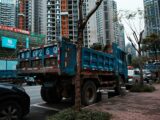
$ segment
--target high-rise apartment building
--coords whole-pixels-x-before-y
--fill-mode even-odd
[[[33,14],[37,14],[37,17],[35,17],[34,22],[35,22],[34,27],[35,25],[34,29],[35,27],[35,32],[39,34],[42,34],[47,35],[47,0],[38,0],[33,2],[36,4],[33,6],[38,6],[38,10],[37,12],[35,8],[35,13]],[[37,22],[38,24],[39,25],[36,24]]]
[[[118,37],[117,44],[120,46],[118,47],[122,49],[121,50],[125,51],[125,35],[124,26],[122,24],[118,24]]]
[[[127,54],[131,54],[132,56],[136,56],[136,51],[133,46],[129,43],[128,43],[125,48],[125,50]]]
[[[77,30],[78,13],[78,1],[76,0],[47,0],[47,40],[48,42],[60,40],[62,39],[62,37],[68,38],[72,41],[76,41],[77,40],[78,28]]]
[[[97,21],[96,16],[96,11],[90,18],[88,22],[84,31],[84,42],[83,42],[85,47],[89,47],[93,45],[93,43],[97,43],[98,42],[97,37],[97,23],[96,25]],[[92,10],[95,5],[95,1],[91,0],[85,0],[83,6],[83,13],[84,17]]]
[[[111,33],[111,35],[115,36],[112,38],[115,38],[110,41],[117,43],[119,46],[120,41],[119,43],[121,28],[121,27],[118,22],[117,19],[118,15],[117,17],[117,3],[113,0],[112,0],[110,4],[111,4],[111,11],[110,9],[111,14],[110,19],[111,17],[110,22],[112,23],[113,27],[114,34]]]
[[[115,1],[113,0],[103,0],[103,1],[98,10],[97,13],[96,20],[97,18],[97,34],[98,38],[97,36],[99,43],[101,43],[104,47],[107,43],[108,46],[108,44],[112,44],[112,42],[114,42],[119,43],[117,42],[118,40],[118,24],[116,20],[115,22],[115,20],[117,16],[117,6]]]
[[[149,36],[154,33],[155,34],[160,35],[160,0],[144,0],[144,4],[145,18],[145,36]],[[160,55],[160,52],[157,46],[159,45],[155,46],[156,52],[156,54],[154,51],[150,50],[147,51],[146,54],[149,59],[158,59]]]
[[[29,3],[32,5],[29,5],[33,7],[31,7],[32,11],[33,12],[28,12],[31,14],[32,22],[32,29],[31,31],[38,34],[45,34],[47,33],[46,28],[47,30],[47,22],[46,24],[47,18],[47,0],[32,0],[32,3]]]
[[[25,0],[17,0],[18,6],[18,27],[17,25],[18,28],[26,30],[25,29]]]
[[[33,21],[32,20],[32,16],[34,9],[33,11],[33,7],[32,0],[26,0],[25,3],[25,29],[29,31],[31,31]],[[35,16],[34,15],[34,17],[35,17]]]
[[[0,25],[11,26],[11,27],[15,27],[16,23],[16,4],[15,0],[0,0]]]
[[[160,35],[160,0],[144,0],[144,4],[145,18],[145,29],[146,35],[151,35],[149,34],[155,33],[159,35]]]
[[[20,14],[20,15],[23,19],[24,16],[24,25],[26,30],[40,34],[45,34],[46,36],[46,42],[50,43],[51,42],[55,41],[62,40],[62,37],[68,38],[72,41],[76,41],[78,36],[78,7],[79,1],[77,0],[35,0],[37,1],[31,0],[21,0],[19,1],[24,1],[24,6],[24,10],[24,14]],[[88,22],[84,31],[84,46],[89,47],[94,43],[100,42],[104,47],[106,44],[110,44],[113,42],[117,42],[118,40],[118,24],[114,21],[115,17],[117,14],[117,6],[115,1],[111,0],[103,0],[102,4],[98,10],[91,17]],[[86,16],[95,5],[96,1],[90,0],[84,0],[83,11],[84,18]]]
[[[17,0],[18,8],[19,9],[18,14],[18,25],[17,25],[20,29],[24,29],[29,31],[32,32],[39,34],[46,34],[47,24],[46,22],[47,18],[47,0]]]
[[[33,18],[36,16],[33,15],[34,11],[34,0],[17,0],[18,6],[18,11],[19,9],[18,14],[18,26],[17,26],[18,28],[33,32],[33,28],[34,24]]]

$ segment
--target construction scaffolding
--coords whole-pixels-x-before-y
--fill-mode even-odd
[[[25,0],[19,0],[19,10],[18,19],[19,23],[18,24],[18,28],[23,29],[25,29],[24,21],[25,17],[25,13],[24,15],[25,9],[24,4],[25,6]]]

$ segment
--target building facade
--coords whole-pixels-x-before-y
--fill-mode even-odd
[[[17,27],[21,29],[28,30],[26,31],[31,31],[32,29],[33,24],[32,17],[33,11],[32,4],[33,6],[32,1],[33,0],[17,0],[18,6],[17,4],[18,8],[18,26]]]
[[[78,8],[79,0],[25,0],[18,0],[23,4],[23,8],[21,4],[20,3],[19,9],[20,7],[19,18],[19,22],[20,24],[23,18],[23,22],[24,20],[22,27],[23,28],[32,32],[46,35],[46,43],[50,43],[56,41],[60,41],[63,37],[69,39],[74,42],[77,41],[78,35]],[[103,47],[107,44],[111,44],[113,42],[120,43],[118,42],[119,38],[118,39],[119,35],[118,30],[119,30],[117,21],[114,21],[117,15],[117,6],[115,1],[113,0],[104,0],[98,10],[91,17],[88,22],[84,31],[84,46],[86,47],[90,47],[94,43],[100,43]],[[95,5],[96,1],[90,0],[84,0],[83,9],[83,13],[84,17],[86,16]]]
[[[11,27],[15,27],[16,25],[16,4],[15,0],[0,0],[0,25],[10,26]]]
[[[16,0],[18,10],[17,15],[18,20],[17,25],[18,28],[26,30],[32,32],[30,33],[34,33],[36,35],[42,34],[45,35],[47,34],[47,0]]]
[[[78,23],[78,1],[76,0],[47,0],[47,42],[57,41],[58,40],[62,40],[62,37],[68,38],[72,41],[76,41],[77,39],[78,31],[77,27]]]
[[[118,22],[116,21],[115,20],[117,16],[117,6],[115,1],[113,0],[103,0],[103,1],[98,10],[96,14],[97,24],[97,34],[98,42],[101,43],[102,46],[113,44],[111,43],[114,42],[118,43]]]
[[[149,36],[154,33],[155,35],[156,33],[159,37],[160,33],[160,0],[144,0],[144,4],[145,18],[145,36]],[[150,50],[145,53],[149,59],[160,59],[160,51],[158,47],[157,46],[156,53],[155,52]]]
[[[132,55],[134,58],[136,55],[136,51],[133,46],[129,43],[128,43],[125,48],[126,53]]]
[[[159,35],[160,35],[160,0],[144,0],[144,4],[145,18],[145,31],[146,35],[151,35],[149,34],[155,33]]]
[[[87,23],[86,27],[84,31],[84,46],[86,47],[90,47],[94,44],[92,43],[96,43],[98,42],[97,35],[97,26],[96,11],[91,17]],[[95,1],[94,3],[93,0],[85,0],[84,2],[83,9],[83,13],[84,17],[92,10],[95,5]]]
[[[124,26],[122,24],[118,24],[118,31],[117,44],[120,46],[118,47],[122,49],[121,50],[125,51],[125,37]]]

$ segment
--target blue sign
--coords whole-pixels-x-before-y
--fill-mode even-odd
[[[2,47],[14,49],[16,49],[17,41],[17,39],[10,38],[6,37],[2,37]]]
[[[29,39],[30,38],[26,37],[26,47],[28,50],[29,46]]]
[[[7,70],[16,70],[16,68],[18,61],[7,61]]]
[[[0,60],[0,70],[6,70],[6,60]]]

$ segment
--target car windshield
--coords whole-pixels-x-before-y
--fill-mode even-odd
[[[144,71],[143,69],[143,73],[146,74],[152,73],[150,71],[145,69]]]
[[[134,72],[134,70],[128,70],[128,76],[133,76]]]
[[[140,73],[140,71],[134,71],[135,76],[136,75],[139,75]]]

